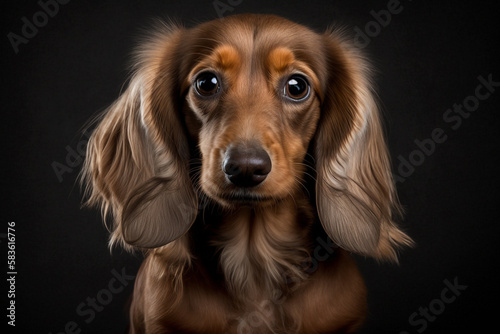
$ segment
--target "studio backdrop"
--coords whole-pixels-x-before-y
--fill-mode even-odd
[[[416,247],[400,252],[398,264],[378,263],[374,260],[354,255],[368,286],[369,315],[361,333],[372,334],[455,333],[479,333],[496,328],[499,291],[498,163],[500,98],[499,10],[497,5],[470,1],[381,0],[373,1],[261,1],[257,0],[105,1],[34,0],[3,2],[2,7],[2,132],[2,205],[0,225],[0,242],[3,279],[2,291],[3,327],[14,333],[124,333],[127,326],[127,307],[142,256],[108,248],[108,232],[97,209],[82,208],[83,194],[78,181],[90,132],[85,130],[89,121],[113,102],[125,88],[130,74],[131,56],[137,43],[156,19],[171,20],[188,27],[210,20],[243,13],[266,13],[279,15],[322,32],[332,26],[342,27],[375,68],[374,80],[380,103],[398,194],[406,212],[400,226],[416,241]]]

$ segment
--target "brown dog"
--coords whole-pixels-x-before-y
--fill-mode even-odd
[[[114,221],[111,243],[144,250],[147,256],[138,274],[130,313],[132,333],[353,333],[362,324],[366,309],[365,284],[348,252],[397,261],[396,248],[413,243],[393,222],[393,216],[399,212],[386,146],[370,82],[368,65],[341,33],[335,31],[319,34],[282,18],[265,15],[241,15],[208,22],[191,29],[163,25],[140,47],[135,60],[135,72],[126,91],[103,115],[89,142],[83,176],[90,204],[101,206],[105,215],[110,214]]]

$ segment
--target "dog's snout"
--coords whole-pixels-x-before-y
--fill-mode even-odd
[[[223,163],[223,170],[230,182],[239,187],[252,187],[256,186],[265,180],[267,176],[270,172],[272,167],[271,159],[265,150],[259,146],[232,146],[227,151]]]

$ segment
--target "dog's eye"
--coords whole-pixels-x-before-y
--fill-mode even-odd
[[[308,97],[310,89],[307,80],[303,76],[299,75],[292,75],[287,81],[284,88],[284,92],[285,96],[293,100],[298,101],[304,100]]]
[[[211,96],[215,94],[219,91],[220,87],[218,77],[214,73],[208,72],[203,73],[199,74],[195,81],[194,85],[196,90],[199,95],[204,96]]]

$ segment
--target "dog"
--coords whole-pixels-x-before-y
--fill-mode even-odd
[[[397,261],[397,250],[414,242],[393,222],[402,214],[394,185],[388,153],[372,83],[370,65],[340,29],[319,33],[278,16],[248,14],[232,16],[204,23],[189,29],[174,25],[159,24],[140,46],[133,58],[134,68],[128,87],[102,115],[89,141],[81,177],[88,205],[100,207],[104,218],[112,219],[110,244],[144,252],[145,258],[137,276],[130,309],[130,333],[354,333],[361,327],[367,311],[366,288],[351,253],[382,260]]]

